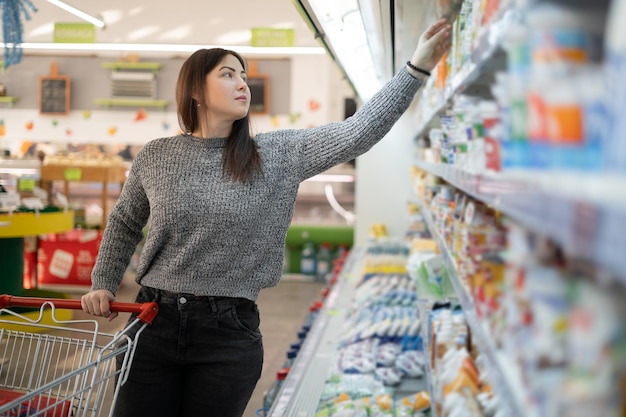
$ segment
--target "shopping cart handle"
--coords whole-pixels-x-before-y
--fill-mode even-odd
[[[55,308],[64,309],[82,310],[81,300],[71,299],[45,298],[31,297],[21,297],[5,294],[0,296],[0,309],[10,307],[33,307],[38,308],[45,304],[54,305]],[[113,312],[120,312],[137,313],[140,321],[151,324],[158,312],[158,305],[156,302],[136,303],[110,302],[110,310]]]

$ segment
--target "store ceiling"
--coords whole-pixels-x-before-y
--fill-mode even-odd
[[[246,46],[250,44],[250,29],[256,27],[291,28],[295,29],[295,46],[320,46],[294,6],[292,0],[227,0],[223,1],[171,0],[142,0],[138,1],[120,0],[64,0],[69,4],[87,13],[102,17],[107,27],[97,30],[97,42],[114,43],[162,43],[185,44],[226,45]],[[31,0],[39,11],[31,14],[31,20],[24,22],[24,42],[52,42],[54,22],[82,22],[82,20],[44,0]]]

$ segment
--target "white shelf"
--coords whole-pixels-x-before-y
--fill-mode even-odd
[[[271,409],[268,413],[267,417],[313,417],[316,413],[320,398],[326,382],[331,363],[336,356],[337,346],[355,287],[354,276],[360,269],[364,251],[358,248],[354,248],[348,257],[336,285],[332,289],[312,326],[294,363]]]
[[[499,38],[499,27],[507,13],[514,13],[516,9],[511,2],[509,5],[502,8],[492,22],[485,29],[476,42],[476,47],[472,52],[470,58],[461,70],[455,74],[446,89],[440,102],[433,107],[422,119],[417,128],[416,135],[420,135],[424,134],[426,129],[432,124],[436,117],[444,111],[449,105],[454,97],[465,92],[469,92],[486,73],[494,73],[492,66],[504,67],[505,63],[501,41]],[[488,96],[490,98],[491,94],[487,88],[475,88],[471,95]]]
[[[35,159],[31,160],[0,159],[0,174],[6,174],[18,176],[26,175],[39,177],[41,162]]]
[[[510,375],[511,370],[515,368],[513,364],[509,363],[496,347],[489,331],[477,315],[474,303],[460,279],[455,268],[455,263],[444,241],[439,234],[433,221],[430,211],[420,202],[422,213],[433,238],[437,243],[441,251],[449,277],[459,301],[463,309],[466,320],[471,330],[471,334],[474,339],[479,350],[486,357],[488,377],[502,405],[508,408],[506,415],[512,417],[523,417],[527,415],[521,403],[518,393],[523,389],[519,386],[515,388],[512,381],[517,378]]]
[[[504,174],[490,173],[472,173],[451,165],[427,163],[416,160],[417,167],[443,179],[455,187],[498,210],[532,230],[551,238],[562,247],[566,253],[577,258],[592,262],[626,284],[626,259],[623,255],[626,245],[626,233],[622,233],[626,222],[626,180],[626,176],[587,173],[558,175],[547,172],[533,173],[529,172]]]

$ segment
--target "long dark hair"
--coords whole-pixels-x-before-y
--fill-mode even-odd
[[[246,68],[244,59],[236,52],[219,48],[201,49],[193,53],[183,64],[179,73],[176,89],[177,110],[179,125],[183,131],[188,134],[194,132],[200,125],[198,103],[205,103],[206,77],[223,59],[227,55],[232,55],[239,60],[244,69]],[[250,131],[249,114],[243,118],[235,121],[230,134],[227,139],[223,159],[223,172],[229,174],[235,181],[247,183],[252,181],[255,174],[261,171],[261,159],[256,145],[251,136]],[[192,97],[198,97],[198,101]]]

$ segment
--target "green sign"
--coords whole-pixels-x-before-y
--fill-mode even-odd
[[[17,181],[17,187],[18,191],[26,192],[30,192],[33,191],[36,184],[36,180],[32,178],[19,178]]]
[[[55,23],[54,27],[53,42],[56,43],[94,43],[96,40],[96,30],[94,25],[89,23]]]
[[[79,168],[68,168],[64,170],[64,177],[66,181],[80,181],[82,176],[82,170]]]
[[[294,46],[294,42],[295,34],[294,29],[284,29],[262,28],[251,28],[251,46],[256,47],[290,47]]]

